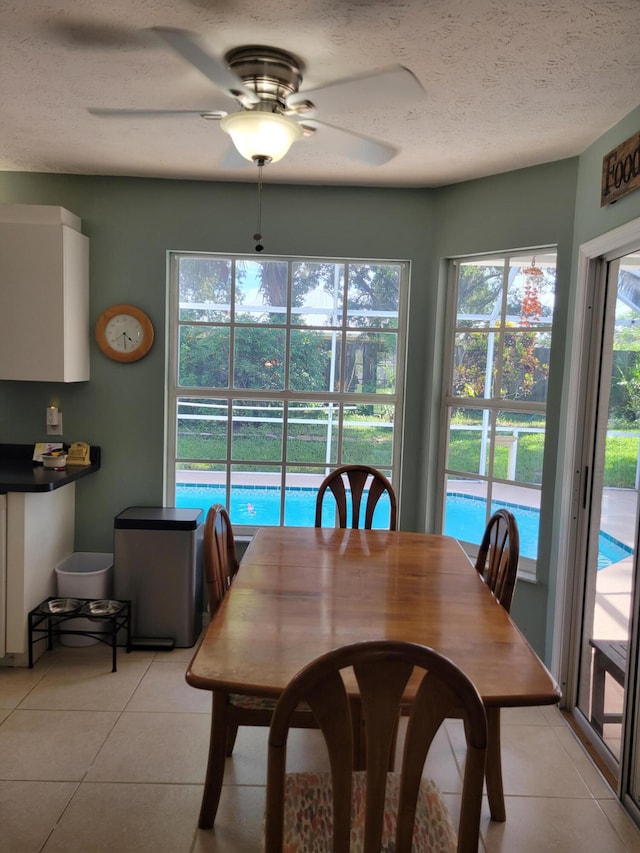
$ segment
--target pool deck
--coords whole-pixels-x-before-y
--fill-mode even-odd
[[[632,598],[633,564],[634,557],[630,556],[598,572],[596,584],[596,604],[594,616],[594,636],[603,639],[628,640]],[[617,489],[604,489],[602,512],[602,528],[630,548],[635,548],[636,514],[636,504],[635,493],[629,490]]]

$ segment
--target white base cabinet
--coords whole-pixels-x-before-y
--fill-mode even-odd
[[[43,600],[56,593],[55,566],[73,552],[75,525],[75,482],[55,490],[44,492],[8,492],[7,497],[6,522],[6,604],[4,614],[0,614],[0,628],[4,616],[5,657],[0,659],[0,665],[27,666],[28,660],[27,614]],[[36,658],[44,651],[45,644],[41,642],[34,652]]]
[[[89,314],[89,240],[81,231],[81,220],[64,208],[52,206],[0,204],[0,379],[67,382],[87,381],[90,377],[89,363],[90,337]]]

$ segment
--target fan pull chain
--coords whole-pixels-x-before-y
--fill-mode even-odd
[[[262,188],[263,184],[262,179],[262,172],[265,161],[261,157],[257,162],[259,178],[258,181],[258,194],[257,217],[257,227],[256,232],[253,236],[253,239],[257,241],[255,248],[255,252],[263,252],[264,247],[260,241],[262,240],[261,227]]]

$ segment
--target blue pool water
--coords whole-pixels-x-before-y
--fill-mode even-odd
[[[236,486],[232,488],[229,511],[232,523],[239,525],[277,526],[280,522],[280,490],[267,486]],[[314,526],[317,489],[311,488],[287,488],[285,498],[284,524],[288,526]],[[214,503],[225,503],[226,494],[223,486],[182,484],[178,483],[176,487],[176,507],[208,509]],[[379,501],[373,516],[373,526],[379,528],[389,527],[389,499],[384,494]],[[322,526],[333,526],[335,515],[335,503],[332,494],[328,492],[323,503]]]
[[[230,505],[231,521],[237,525],[278,526],[280,513],[280,491],[271,487],[237,486],[232,489]],[[486,522],[485,501],[480,498],[452,492],[446,496],[445,534],[471,542],[480,542]],[[511,503],[493,501],[492,512],[501,507],[505,507],[513,512],[518,522],[521,556],[536,559],[539,527],[539,513],[536,509]],[[289,526],[314,526],[317,489],[303,488],[286,489],[284,523]],[[220,486],[177,483],[176,488],[176,507],[207,509],[213,504],[225,502],[225,488]],[[631,549],[601,530],[599,540],[598,568],[602,569],[619,561],[633,553]],[[388,526],[389,506],[387,497],[383,496],[374,515],[373,526],[383,528]],[[323,508],[323,526],[333,526],[335,506],[332,496],[327,494]]]
[[[486,522],[486,504],[484,499],[452,492],[447,495],[445,522],[445,534],[473,542],[480,542]],[[535,560],[537,554],[537,547],[539,531],[539,511],[530,507],[511,503],[493,501],[492,512],[502,507],[509,509],[516,516],[520,539],[520,554]],[[600,530],[599,539],[598,570],[602,569],[619,561],[632,554],[632,549],[605,532]]]

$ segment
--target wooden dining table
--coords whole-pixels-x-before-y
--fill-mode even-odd
[[[455,662],[475,684],[488,712],[489,738],[487,765],[487,791],[493,820],[505,820],[500,753],[500,708],[556,704],[561,696],[557,684],[503,607],[497,602],[457,540],[441,535],[394,531],[322,528],[264,527],[254,535],[228,593],[212,619],[188,667],[185,680],[194,687],[216,692],[277,698],[294,675],[311,660],[344,644],[376,639],[409,641],[432,647]],[[411,681],[405,699],[411,701]]]

